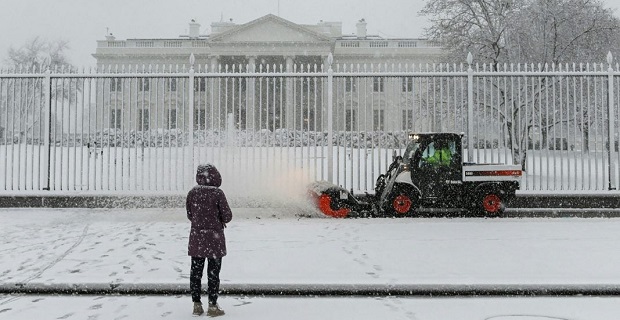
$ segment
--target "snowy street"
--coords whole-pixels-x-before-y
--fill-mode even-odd
[[[575,297],[555,298],[551,297],[531,298],[437,298],[393,297],[255,297],[223,296],[219,303],[227,314],[219,319],[268,319],[273,320],[296,319],[304,320],[319,319],[323,320],[336,319],[444,320],[449,319],[472,320],[616,320],[620,311],[620,298],[612,297]],[[18,320],[37,319],[96,319],[100,320],[115,319],[139,320],[162,319],[209,319],[205,316],[197,317],[191,315],[191,299],[186,296],[35,296],[0,296],[0,318]]]
[[[488,218],[352,219],[338,220],[309,215],[296,209],[233,208],[234,218],[226,230],[229,255],[223,259],[222,287],[244,285],[368,285],[620,285],[620,218]],[[1,232],[0,237],[0,286],[18,283],[36,286],[72,284],[189,285],[189,258],[186,253],[189,224],[182,209],[0,209]],[[232,318],[268,318],[267,310],[274,310],[276,319],[283,319],[304,309],[300,319],[333,318],[375,319],[381,315],[406,319],[515,319],[513,315],[544,316],[548,319],[586,319],[593,315],[598,319],[616,319],[620,312],[620,298],[610,297],[465,298],[393,297],[257,297],[223,296],[220,303]],[[49,319],[115,319],[190,318],[190,296],[43,296],[18,294],[0,296],[0,315],[7,319],[31,319],[37,314],[49,315]]]

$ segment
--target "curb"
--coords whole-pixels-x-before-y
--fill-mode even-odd
[[[399,285],[367,284],[222,284],[220,292],[226,295],[275,296],[580,296],[620,296],[620,284],[473,284],[469,285],[433,284],[405,284]],[[0,285],[0,294],[36,294],[59,295],[186,295],[190,293],[188,284],[157,283],[143,284],[124,283],[120,284],[103,283],[55,284],[29,283],[5,283]]]
[[[13,194],[9,195],[0,195],[0,208],[185,208],[185,195],[113,195],[103,194],[99,195],[89,194],[25,194],[21,195]],[[602,191],[598,193],[569,194],[563,193],[525,193],[519,194],[507,204],[508,209],[613,209],[620,208],[620,193],[616,192]],[[232,207],[262,208],[283,207],[290,205],[281,200],[260,199],[237,197],[230,197],[229,202]]]

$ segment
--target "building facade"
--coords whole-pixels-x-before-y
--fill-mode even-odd
[[[323,70],[329,56],[333,56],[332,69],[337,72],[389,71],[398,68],[417,66],[434,62],[443,52],[435,42],[423,39],[388,39],[367,34],[367,24],[363,19],[357,22],[355,35],[343,35],[341,22],[320,22],[315,25],[300,25],[270,14],[244,24],[230,22],[215,22],[211,24],[211,34],[200,35],[200,24],[194,21],[189,23],[189,34],[170,39],[137,39],[117,40],[112,34],[99,42],[94,56],[100,69],[112,72],[155,70],[169,72],[188,71],[191,54],[195,57],[194,67],[196,72],[217,73],[310,73]],[[320,131],[326,122],[324,115],[326,88],[323,78],[308,77],[292,78],[228,77],[218,79],[198,76],[194,84],[196,108],[194,127],[201,129],[218,128],[232,116],[238,129],[260,128],[272,130],[284,127]],[[336,80],[336,90],[341,91],[341,97],[335,104],[335,112],[342,115],[334,124],[335,130],[351,130],[363,128],[368,131],[387,130],[406,130],[408,125],[407,117],[413,117],[411,108],[405,101],[411,94],[408,79],[388,79],[386,75],[375,77],[346,76],[341,74]],[[135,119],[129,126],[134,129],[142,130],[154,127],[174,128],[190,116],[183,108],[185,79],[171,77],[163,79],[109,79],[109,93],[105,93],[110,127],[118,127],[125,123],[125,118]],[[160,123],[150,117],[154,96],[160,95],[169,102],[161,107],[166,112]],[[115,107],[132,100],[138,101],[139,107],[131,112]],[[372,108],[360,109],[362,104],[372,104]]]

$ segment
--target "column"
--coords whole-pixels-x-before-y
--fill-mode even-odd
[[[332,80],[332,84],[333,85],[329,86],[327,80],[322,87],[322,102],[323,103],[319,104],[320,108],[320,115],[321,122],[320,120],[321,129],[318,131],[323,131],[323,128],[328,128],[328,110],[327,106],[328,104],[329,90],[332,90],[332,94],[335,93],[334,89],[333,78]],[[331,60],[329,54],[320,56],[323,62],[323,67],[321,71],[327,73],[332,66],[333,60],[333,55]],[[333,107],[331,112],[334,112]]]
[[[209,94],[206,103],[205,101],[207,115],[210,115],[214,120],[213,122],[214,130],[221,130],[225,128],[226,120],[226,114],[225,109],[222,110],[221,100],[220,81],[216,78],[207,78],[205,81],[205,91]],[[209,58],[208,72],[213,73],[219,72],[219,56],[215,55],[211,55]]]
[[[286,121],[285,121],[287,129],[294,129],[294,106],[293,87],[294,83],[292,77],[286,77],[285,100],[285,113]],[[293,73],[293,56],[286,56],[286,73]]]
[[[219,56],[215,55],[211,55],[210,58],[210,62],[209,71],[213,73],[213,72],[217,72],[218,70]]]
[[[260,129],[260,122],[259,115],[260,113],[258,109],[260,106],[256,99],[256,77],[246,78],[246,98],[247,96],[246,105],[246,123],[247,129],[251,129],[255,131]],[[248,66],[247,73],[252,73],[256,72],[256,56],[247,56]]]

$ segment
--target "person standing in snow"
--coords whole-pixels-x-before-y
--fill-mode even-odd
[[[224,230],[226,224],[232,220],[232,213],[224,193],[220,188],[222,180],[219,172],[213,164],[198,165],[196,176],[197,185],[190,190],[186,199],[186,206],[187,216],[191,223],[191,228],[189,236],[188,253],[191,257],[190,288],[193,304],[193,314],[200,315],[204,313],[201,301],[202,277],[206,260],[207,268],[208,287],[207,291],[209,304],[207,310],[207,316],[217,316],[224,315],[224,312],[217,303],[220,281],[219,275],[221,268],[222,258],[227,254]]]

